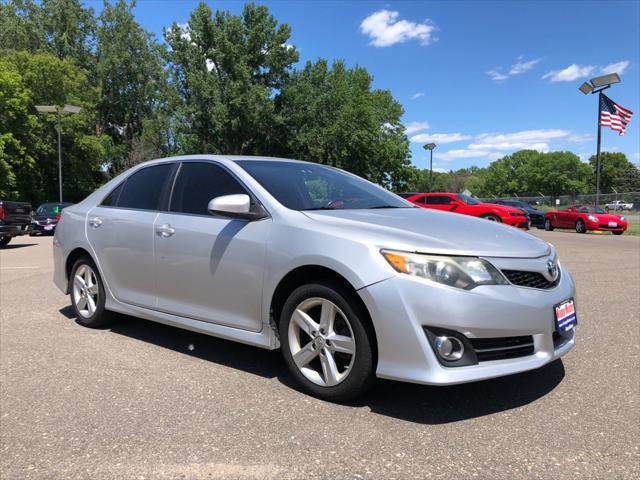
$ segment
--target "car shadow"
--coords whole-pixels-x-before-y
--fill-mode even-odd
[[[21,244],[10,244],[3,246],[5,247],[0,247],[0,251],[7,250],[16,249],[38,245],[35,243],[25,243]]]
[[[560,359],[539,369],[496,379],[453,386],[429,386],[384,380],[380,380],[374,388],[361,397],[344,405],[356,408],[369,408],[373,413],[420,424],[443,424],[461,421],[509,410],[529,404],[551,392],[565,377],[564,365]],[[117,321],[109,327],[111,332],[214,363],[222,365],[266,378],[276,378],[287,387],[299,390],[293,379],[287,372],[278,350],[271,351],[124,315],[118,315]],[[59,310],[66,318],[75,319],[74,309],[69,306]]]

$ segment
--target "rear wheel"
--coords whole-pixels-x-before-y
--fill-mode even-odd
[[[502,223],[502,221],[498,216],[491,214],[486,214],[481,216],[481,218],[483,218],[487,220],[496,222],[501,223]]]
[[[2,236],[4,237],[0,237],[0,247],[3,247],[7,245],[11,241],[12,237],[8,236]]]
[[[360,395],[372,385],[375,379],[374,372],[375,363],[373,347],[374,343],[373,334],[365,314],[349,293],[329,283],[315,283],[301,286],[290,295],[282,310],[279,328],[282,353],[287,367],[299,385],[307,392],[317,397],[331,401],[345,401]]]
[[[553,225],[550,219],[546,218],[544,224],[544,229],[547,231],[553,231],[554,229]]]
[[[71,303],[76,314],[77,322],[83,326],[91,328],[97,328],[107,325],[111,320],[111,313],[105,310],[105,292],[103,282],[93,261],[87,256],[83,256],[78,259],[73,266],[70,278],[71,284]]]
[[[584,221],[580,219],[579,218],[576,222],[575,229],[577,233],[586,233],[586,227]]]

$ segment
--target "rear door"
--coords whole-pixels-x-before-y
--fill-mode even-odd
[[[270,218],[254,221],[212,215],[207,212],[208,202],[215,197],[233,194],[251,194],[234,176],[221,165],[210,162],[183,162],[179,169],[171,195],[169,212],[161,212],[156,219],[155,238],[158,290],[158,309],[168,313],[253,331],[260,331],[262,327],[262,317],[261,313],[265,255],[267,237],[272,223]]]
[[[94,251],[106,283],[117,300],[129,304],[154,309],[156,302],[156,277],[153,247],[154,231],[154,222],[160,208],[166,203],[175,164],[166,163],[142,168],[134,173],[112,191],[102,202],[88,212],[86,229],[89,242]]]

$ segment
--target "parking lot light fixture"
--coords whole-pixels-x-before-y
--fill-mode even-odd
[[[433,155],[433,151],[436,147],[436,143],[428,143],[423,146],[423,148],[430,151],[430,161],[429,182],[429,186],[428,191],[431,192],[432,190],[432,176],[433,170],[432,165]]]
[[[616,73],[609,74],[593,78],[588,82],[584,82],[579,88],[580,91],[585,94],[598,94],[598,129],[597,142],[596,165],[596,190],[595,205],[599,206],[600,194],[601,158],[601,115],[602,93],[603,90],[610,88],[611,85],[621,82],[620,76]]]
[[[63,202],[62,183],[62,166],[61,143],[61,113],[72,114],[78,114],[82,110],[81,107],[66,104],[62,107],[51,105],[36,105],[35,107],[38,112],[43,114],[56,113],[57,119],[58,152],[58,170],[59,192],[59,202]]]

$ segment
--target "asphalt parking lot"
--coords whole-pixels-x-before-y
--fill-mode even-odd
[[[51,238],[21,237],[0,252],[0,479],[126,478],[249,479],[322,478],[332,479],[489,478],[493,479],[640,478],[640,286],[640,237],[535,231],[557,246],[561,261],[571,269],[578,287],[578,345],[567,357],[540,370],[491,381],[452,387],[430,387],[384,381],[355,404],[343,406],[322,402],[293,390],[277,351],[266,351],[128,317],[105,330],[88,330],[75,324],[68,300],[52,283]]]

